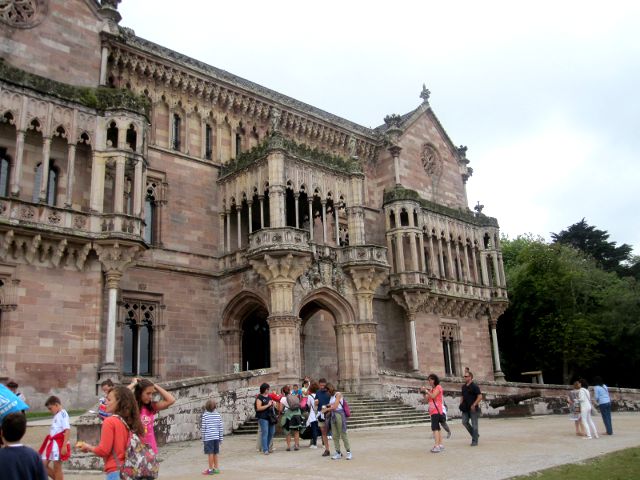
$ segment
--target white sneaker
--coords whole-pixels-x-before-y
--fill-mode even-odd
[[[339,452],[335,453],[331,458],[334,460],[337,460],[342,458],[342,454]]]
[[[333,440],[332,435],[328,435],[327,439],[328,437],[328,440],[332,440],[332,438]]]
[[[349,450],[349,453],[348,451],[345,458],[347,459],[345,460],[351,460],[352,458],[352,454]]]
[[[314,444],[310,445],[309,444],[309,448],[313,449],[317,449],[318,448],[317,445],[312,445]]]

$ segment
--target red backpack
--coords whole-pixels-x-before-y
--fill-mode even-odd
[[[351,415],[351,411],[349,406],[345,398],[343,396],[342,401],[342,405],[345,416],[345,417],[349,418]]]

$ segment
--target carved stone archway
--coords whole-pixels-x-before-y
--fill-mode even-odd
[[[336,340],[335,350],[337,369],[328,368],[322,375],[330,381],[336,381],[341,387],[349,385],[359,377],[360,369],[360,355],[361,349],[356,321],[356,315],[349,302],[332,289],[322,288],[312,292],[301,300],[299,304],[298,315],[301,320],[301,352],[301,365],[308,356],[308,352],[312,346],[306,343],[305,334],[310,335],[310,332],[304,329],[308,326],[314,330],[322,329],[326,331],[327,325],[322,325],[315,316],[322,311],[328,312],[332,318],[323,321],[330,321]],[[333,351],[332,346],[327,345],[319,351],[325,355]],[[308,368],[301,374],[306,374],[313,369]],[[309,324],[310,321],[318,323],[315,325]],[[330,378],[335,374],[338,378]],[[313,340],[313,335],[309,338]]]
[[[222,322],[219,332],[223,342],[223,346],[221,363],[225,373],[229,373],[246,368],[247,356],[243,354],[243,329],[255,324],[260,326],[262,318],[266,321],[268,314],[267,301],[255,292],[243,291],[235,296],[227,305],[223,311]],[[269,358],[270,344],[265,342],[266,355],[256,355],[251,358]],[[256,368],[263,368],[262,361]],[[249,369],[253,366],[250,361]],[[254,345],[259,351],[259,346]]]

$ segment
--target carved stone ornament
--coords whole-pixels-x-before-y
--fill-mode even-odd
[[[44,17],[47,11],[47,2],[44,0],[0,0],[0,22],[16,28],[31,28],[39,24]]]
[[[422,148],[422,153],[421,158],[423,166],[427,174],[433,177],[439,177],[442,173],[443,168],[443,164],[441,159],[437,151],[429,144],[424,144]]]
[[[346,278],[342,269],[334,262],[330,260],[321,260],[314,263],[299,279],[301,285],[304,290],[308,291],[324,287],[332,288],[338,291],[339,293],[344,294]]]

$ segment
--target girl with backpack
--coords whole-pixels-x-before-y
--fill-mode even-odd
[[[304,428],[304,427],[300,405],[300,398],[296,395],[291,393],[290,385],[287,385],[282,388],[282,397],[280,401],[281,415],[281,425],[286,435],[287,452],[291,450],[291,433],[293,430],[294,444],[294,450],[298,452],[299,448],[300,430]]]
[[[82,442],[78,442],[77,447],[84,452],[90,452],[104,459],[104,471],[106,475],[106,480],[120,480],[120,468],[124,463],[129,440],[129,431],[141,435],[143,431],[138,408],[133,394],[127,387],[117,386],[107,394],[105,411],[111,415],[104,418],[101,431],[100,443],[95,446]]]
[[[144,430],[141,438],[157,455],[158,451],[155,435],[154,426],[156,416],[159,411],[166,409],[175,403],[175,397],[160,386],[146,379],[135,378],[128,388],[133,390],[140,414],[140,419]],[[153,397],[156,392],[163,398],[159,401],[153,401]]]
[[[340,448],[340,444],[341,438],[346,451],[346,460],[351,460],[352,456],[347,431],[347,416],[350,415],[346,411],[342,394],[335,390],[337,389],[330,383],[325,387],[331,396],[329,405],[325,406],[323,410],[324,415],[330,420],[332,433],[336,452],[331,458],[337,460],[343,458]]]

